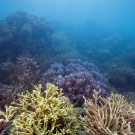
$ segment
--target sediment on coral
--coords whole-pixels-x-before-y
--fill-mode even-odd
[[[85,127],[88,132],[92,135],[126,135],[124,134],[130,135],[134,135],[135,133],[135,127],[134,129],[135,121],[135,105],[126,101],[122,95],[116,94],[111,93],[111,94],[109,97],[105,98],[98,96],[100,92],[95,91],[93,97],[94,97],[93,100],[86,100],[85,98],[85,108],[86,116],[82,117],[83,116],[80,116],[81,120],[87,125]]]

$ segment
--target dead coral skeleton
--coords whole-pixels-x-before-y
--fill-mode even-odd
[[[86,98],[84,98],[85,100],[85,108],[86,116],[82,117],[81,115],[80,118],[86,125],[85,127],[88,132],[92,135],[135,135],[135,131],[133,126],[131,125],[134,125],[135,117],[135,105],[126,101],[122,95],[110,93],[112,94],[108,97],[106,99],[99,96],[98,96],[100,92],[95,91],[93,95],[94,100],[86,100]]]

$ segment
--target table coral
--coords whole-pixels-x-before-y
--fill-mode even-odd
[[[128,103],[124,98],[124,97],[118,94],[114,94],[112,93],[109,98],[108,96],[106,99],[98,96],[99,92],[95,91],[93,96],[94,98],[94,100],[86,100],[85,98],[85,108],[86,116],[82,117],[83,116],[80,116],[81,120],[86,124],[86,128],[88,132],[92,135],[134,135],[135,133],[135,127],[134,129],[135,121],[135,105],[131,103]]]
[[[54,134],[61,135],[74,135],[77,131],[79,127],[79,122],[73,112],[73,105],[69,102],[67,102],[61,99],[62,94],[63,96],[62,90],[52,84],[47,84],[46,90],[42,93],[42,89],[41,85],[35,86],[35,90],[33,90],[33,93],[28,92],[28,91],[24,94],[20,95],[20,97],[17,102],[13,102],[9,108],[14,109],[15,116],[16,116],[14,120],[13,119],[13,124],[14,128],[10,130],[13,135],[50,135]]]

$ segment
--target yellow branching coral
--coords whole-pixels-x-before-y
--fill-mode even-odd
[[[7,127],[10,127],[10,119],[11,121],[14,115],[14,111],[15,112],[13,108],[12,110],[12,107],[5,106],[5,111],[7,112],[5,112],[1,110],[0,111],[0,133],[3,134],[2,132],[5,131],[6,127],[8,129]]]
[[[14,114],[15,112],[16,116],[13,121],[13,126],[15,127],[11,130],[11,134],[16,135],[67,135],[74,135],[78,129],[79,127],[79,123],[77,119],[73,113],[73,105],[68,102],[65,101],[60,99],[63,94],[62,89],[58,90],[58,87],[55,86],[51,84],[47,84],[47,87],[43,94],[42,92],[41,94],[41,89],[42,89],[41,85],[35,86],[35,89],[32,94],[27,91],[27,93],[25,94],[20,95],[20,97],[18,101],[13,103],[10,107],[13,111],[14,108]]]
[[[0,133],[5,129],[9,122],[9,120],[7,116],[4,112],[0,110]]]
[[[98,96],[98,95],[100,92],[95,91],[93,96],[94,100],[86,100],[85,98],[85,108],[86,116],[82,117],[80,117],[82,121],[86,124],[86,128],[88,132],[92,135],[135,135],[134,127],[131,125],[134,125],[135,117],[135,105],[131,103],[128,103],[124,98],[124,97],[118,94],[111,94],[110,97],[106,98],[107,99]]]

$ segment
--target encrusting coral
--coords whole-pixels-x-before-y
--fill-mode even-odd
[[[85,108],[86,116],[82,117],[81,115],[80,117],[81,119],[86,125],[85,129],[86,128],[88,132],[92,135],[135,135],[135,127],[134,129],[135,121],[135,105],[131,103],[128,103],[124,98],[124,97],[118,94],[113,94],[113,93],[107,98],[106,99],[99,96],[98,95],[100,92],[95,91],[93,96],[94,98],[94,100],[86,100],[85,98]]]
[[[59,88],[52,84],[47,83],[49,84],[46,85],[46,89],[42,94],[42,87],[41,85],[35,86],[35,90],[31,93],[27,91],[26,94],[21,94],[20,97],[17,102],[13,102],[10,107],[11,110],[14,110],[14,114],[15,118],[13,119],[13,123],[12,123],[14,127],[11,130],[11,134],[14,135],[75,135],[77,131],[80,126],[78,119],[76,117],[73,112],[73,105],[69,102],[62,100],[61,97],[63,96],[62,89],[57,89]]]

